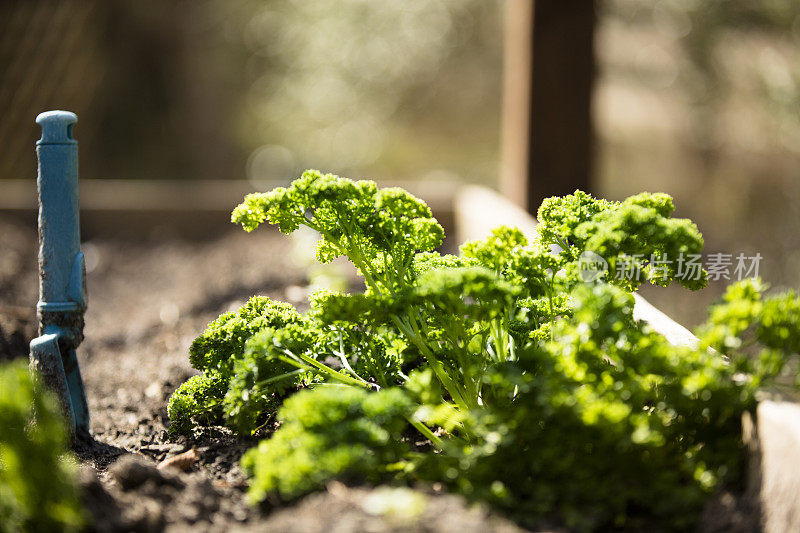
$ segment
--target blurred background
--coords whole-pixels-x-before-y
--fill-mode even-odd
[[[447,194],[463,182],[509,191],[508,180],[528,179],[572,191],[574,180],[560,175],[559,166],[539,167],[532,159],[520,176],[508,178],[514,120],[530,111],[513,103],[521,60],[511,49],[526,29],[542,39],[541,54],[557,48],[548,60],[567,69],[582,69],[588,82],[553,84],[532,108],[548,110],[550,101],[564,100],[521,142],[539,150],[561,152],[564,164],[579,162],[579,178],[592,193],[616,200],[646,190],[673,194],[680,215],[696,220],[711,252],[762,254],[761,275],[776,286],[800,285],[800,4],[795,0],[624,0],[540,1],[535,4],[581,19],[584,26],[547,31],[548,15],[534,21],[532,2],[476,0],[137,0],[1,1],[0,5],[0,210],[34,223],[36,162],[32,148],[40,133],[33,120],[44,109],[67,109],[78,113],[82,192],[95,193],[83,207],[113,213],[108,220],[120,221],[128,201],[170,209],[221,211],[221,221],[242,193],[288,182],[307,167]],[[685,298],[672,291],[646,292],[646,297],[691,325],[701,318],[704,304],[723,289],[718,282],[687,311]],[[570,116],[573,94],[590,96],[589,122]],[[198,197],[175,184],[197,179]],[[533,52],[534,88],[538,62],[547,63]],[[580,65],[582,53],[592,61]]]

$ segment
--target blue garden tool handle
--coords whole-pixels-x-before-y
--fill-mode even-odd
[[[37,307],[39,322],[39,336],[31,342],[31,368],[39,374],[43,381],[58,397],[65,411],[71,419],[73,430],[89,428],[89,413],[75,349],[83,339],[83,316],[87,305],[84,260],[80,247],[78,180],[78,145],[71,132],[78,116],[68,111],[48,111],[37,116],[36,121],[42,128],[42,138],[35,144],[38,159],[39,227],[39,300]]]
[[[37,116],[36,121],[42,128],[42,138],[35,144],[39,163],[38,172],[40,249],[39,254],[40,276],[40,300],[37,307],[41,310],[54,311],[78,311],[86,308],[83,255],[80,251],[78,176],[78,153],[77,142],[72,136],[72,129],[78,118],[75,114],[67,111],[48,111]]]

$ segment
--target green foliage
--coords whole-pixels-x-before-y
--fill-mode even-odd
[[[236,311],[225,313],[211,323],[203,334],[194,340],[190,348],[190,361],[195,368],[202,371],[215,371],[223,376],[229,376],[235,361],[243,355],[245,343],[252,335],[266,328],[280,328],[300,321],[300,316],[292,305],[286,303],[273,301],[266,297],[255,296]]]
[[[417,251],[431,251],[441,244],[444,235],[441,227],[432,217],[430,209],[420,200],[399,188],[378,189],[374,182],[363,180],[357,182],[312,170],[306,172],[288,188],[280,187],[268,193],[248,195],[243,203],[233,211],[232,221],[241,224],[245,230],[251,231],[267,220],[285,233],[291,233],[303,224],[317,231],[322,235],[317,247],[317,258],[324,263],[342,255],[347,256],[368,280],[370,285],[381,292],[394,290],[401,280],[407,279],[408,267]]]
[[[516,228],[510,228],[506,226],[501,226],[494,229],[485,241],[471,241],[463,244],[460,248],[461,256],[467,258],[473,258],[477,262],[493,269],[499,273],[503,271],[506,265],[520,248],[527,246],[529,240]]]
[[[62,414],[54,399],[43,391],[40,385],[31,379],[25,362],[12,362],[0,366],[0,467],[0,532],[13,532],[79,531],[85,523],[84,513],[76,491],[74,466],[67,458],[67,436]]]
[[[226,313],[211,323],[203,334],[194,341],[190,349],[190,360],[201,373],[180,386],[169,400],[168,409],[171,434],[190,434],[195,427],[224,423],[243,435],[249,435],[264,427],[272,418],[285,397],[303,387],[326,378],[367,388],[374,386],[387,387],[401,382],[404,343],[388,332],[383,338],[374,338],[370,331],[357,325],[363,318],[363,313],[386,314],[376,297],[367,295],[343,295],[322,290],[312,297],[311,311],[305,316],[300,315],[291,305],[256,296],[237,311]],[[350,321],[338,320],[343,316],[350,316]]]
[[[170,431],[173,433],[188,434],[196,423],[205,426],[221,421],[222,412],[220,399],[224,396],[227,389],[226,380],[216,373],[210,373],[193,376],[179,387],[169,399],[167,411],[170,422]]]
[[[253,362],[251,353],[246,350],[246,344],[255,334],[293,326],[300,327],[304,318],[288,303],[276,302],[266,297],[255,296],[234,312],[225,313],[210,323],[204,333],[194,340],[190,348],[190,363],[202,373],[193,377],[179,387],[170,399],[168,405],[169,429],[172,434],[189,434],[196,425],[205,426],[225,422],[244,433],[251,432],[267,419],[270,413],[264,410],[273,398],[259,394],[247,395],[243,386],[254,387],[269,376],[265,376],[263,369],[260,377]]]
[[[286,400],[278,415],[282,425],[271,439],[263,440],[258,447],[248,451],[242,459],[242,466],[255,478],[249,489],[249,496],[253,502],[260,502],[269,494],[277,494],[286,500],[323,487],[330,478],[376,483],[386,480],[403,468],[402,464],[410,448],[401,437],[412,409],[412,403],[400,389],[386,389],[370,394],[362,389],[339,386],[321,386],[315,389],[300,392]]]
[[[674,209],[671,197],[663,194],[642,193],[627,199],[612,209],[606,209],[576,227],[574,233],[579,242],[583,243],[586,250],[593,251],[608,261],[611,268],[608,273],[614,273],[620,260],[631,257],[647,280],[655,284],[666,286],[673,280],[677,280],[687,288],[694,290],[703,288],[707,282],[707,275],[703,273],[697,277],[689,270],[679,273],[680,258],[698,254],[702,251],[704,242],[696,226],[690,220],[669,218]],[[639,279],[622,285],[634,290],[639,284]]]
[[[558,515],[571,529],[586,530],[612,526],[641,529],[654,521],[665,527],[681,530],[691,527],[704,500],[721,479],[736,477],[742,456],[740,414],[754,405],[753,390],[733,379],[734,370],[713,352],[671,346],[659,335],[632,321],[633,298],[626,292],[609,285],[581,285],[573,292],[575,316],[555,323],[554,340],[525,350],[514,364],[496,368],[496,377],[511,401],[472,411],[466,422],[471,436],[470,442],[449,449],[447,454],[429,457],[420,472],[433,473],[432,479],[448,479],[452,489],[492,503],[519,517]]]
[[[242,434],[251,433],[275,411],[284,397],[291,392],[295,392],[301,385],[311,381],[313,377],[292,365],[281,360],[285,352],[300,345],[302,351],[308,346],[317,346],[320,341],[314,330],[298,323],[289,325],[281,329],[268,328],[260,331],[247,341],[244,356],[236,360],[232,377],[224,398],[224,410],[232,427]]]
[[[793,378],[800,387],[800,375],[790,375],[792,361],[796,362],[800,349],[800,295],[794,290],[764,298],[763,293],[768,288],[760,279],[746,281],[730,286],[719,303],[711,308],[709,321],[698,331],[698,335],[707,346],[729,356],[732,366],[748,377],[751,388],[787,377]]]
[[[665,528],[684,529],[692,525],[705,498],[716,486],[737,478],[742,455],[740,415],[754,406],[757,388],[781,375],[800,348],[800,299],[794,292],[764,299],[759,281],[733,285],[700,332],[700,347],[672,347],[665,338],[633,320],[633,290],[645,282],[666,286],[675,281],[694,291],[708,283],[705,271],[677,267],[679,258],[699,254],[704,242],[693,222],[670,218],[675,206],[668,195],[645,193],[614,203],[580,192],[543,202],[535,235],[529,240],[514,228],[497,228],[484,240],[463,244],[460,256],[436,254],[443,233],[423,202],[402,191],[308,171],[289,187],[247,197],[231,216],[248,231],[267,221],[288,233],[304,225],[322,234],[316,255],[321,262],[346,255],[365,279],[364,294],[318,293],[311,297],[310,310],[302,316],[271,301],[264,308],[281,319],[267,325],[262,311],[225,315],[210,326],[196,358],[207,369],[228,372],[222,416],[241,433],[252,433],[279,410],[278,429],[243,461],[254,477],[250,498],[258,501],[272,494],[291,499],[334,478],[375,482],[389,480],[438,482],[473,499],[488,501],[525,521],[552,517],[578,530],[645,527],[654,519]],[[590,252],[606,260],[609,268],[590,284],[582,281],[583,258]],[[408,450],[407,426],[413,427],[434,449]],[[642,276],[616,276],[621,264],[631,264]],[[373,411],[373,400],[385,411]]]
[[[572,244],[582,247],[583,242],[577,233],[577,228],[582,224],[590,220],[597,214],[614,209],[618,204],[614,202],[594,198],[590,195],[581,191],[577,191],[573,194],[563,197],[554,197],[545,199],[538,210],[537,217],[538,223],[537,232],[542,244],[559,246],[564,252],[569,252]]]

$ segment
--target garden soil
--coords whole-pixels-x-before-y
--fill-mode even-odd
[[[80,464],[80,487],[96,531],[191,531],[384,532],[393,531],[478,533],[522,531],[515,525],[455,496],[440,493],[435,487],[421,487],[414,490],[383,487],[370,489],[332,484],[326,490],[292,503],[269,502],[256,508],[246,502],[246,479],[238,465],[239,457],[256,442],[237,439],[223,428],[214,428],[192,439],[167,437],[166,402],[175,388],[195,373],[188,362],[188,346],[210,321],[226,311],[235,309],[256,293],[293,303],[302,309],[306,281],[303,270],[292,263],[292,239],[267,229],[248,234],[232,227],[230,232],[205,240],[190,240],[156,233],[145,239],[92,239],[81,245],[86,257],[89,306],[86,315],[85,339],[78,352],[91,415],[91,435],[78,435],[74,448]],[[35,309],[38,293],[36,229],[0,217],[0,360],[27,356],[29,342],[36,334]],[[707,529],[721,531],[736,530],[736,504],[724,505],[718,501]],[[158,464],[188,451],[191,457],[178,467],[157,468]]]

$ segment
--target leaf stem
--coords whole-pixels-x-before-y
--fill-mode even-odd
[[[412,416],[405,417],[412,426],[413,426],[424,436],[432,442],[434,446],[440,450],[444,450],[444,442],[437,436],[423,423]]]

